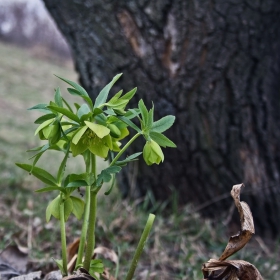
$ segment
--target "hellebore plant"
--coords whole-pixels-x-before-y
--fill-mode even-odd
[[[130,145],[140,136],[144,137],[146,143],[143,149],[143,156],[147,165],[158,164],[164,160],[164,156],[161,147],[176,147],[176,145],[162,133],[172,126],[176,117],[169,115],[154,122],[154,107],[148,110],[142,99],[138,102],[138,108],[126,109],[127,105],[136,92],[137,87],[123,95],[122,89],[107,101],[109,92],[113,85],[122,76],[118,73],[110,83],[103,88],[93,103],[86,90],[76,83],[60,77],[57,77],[71,86],[67,91],[71,94],[81,97],[84,103],[80,104],[74,103],[74,110],[62,96],[59,87],[55,91],[54,100],[47,104],[38,104],[28,110],[38,110],[45,113],[34,122],[39,125],[35,132],[41,140],[46,140],[45,145],[29,150],[36,153],[33,157],[33,164],[17,163],[17,165],[42,181],[46,186],[38,190],[39,193],[52,191],[57,192],[57,196],[48,204],[46,211],[46,218],[47,222],[53,217],[60,221],[61,237],[62,260],[55,260],[63,275],[67,276],[67,265],[66,242],[65,223],[72,212],[79,219],[83,218],[83,222],[76,265],[76,269],[83,267],[92,275],[103,272],[103,264],[98,260],[92,260],[93,251],[95,246],[95,230],[97,207],[97,195],[105,182],[111,182],[110,188],[105,192],[105,196],[111,192],[115,182],[115,176],[127,164],[138,159],[142,152],[135,153],[126,157],[121,157]],[[47,171],[36,166],[39,159],[48,149],[63,153],[64,156],[55,177]],[[151,213],[138,246],[126,279],[131,279],[154,219]],[[70,156],[75,157],[79,155],[84,158],[85,166],[85,173],[75,174],[64,174],[67,161]],[[108,161],[108,166],[97,174],[96,161],[96,156]],[[74,191],[85,186],[85,198],[74,195]],[[126,144],[122,146],[121,140],[126,139],[130,133],[128,128],[135,131],[134,136],[126,140]],[[134,118],[140,122],[140,127],[133,122]]]

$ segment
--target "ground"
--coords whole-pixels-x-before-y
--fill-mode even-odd
[[[29,259],[33,269],[52,268],[53,264],[52,258],[60,258],[59,243],[59,228],[55,219],[45,224],[45,209],[48,202],[53,196],[49,194],[37,194],[33,191],[40,187],[41,183],[15,166],[14,162],[26,162],[28,158],[26,150],[39,144],[34,134],[36,127],[33,123],[38,113],[26,110],[37,103],[47,103],[53,95],[55,87],[60,86],[63,94],[67,94],[64,85],[53,74],[61,76],[71,80],[77,80],[77,75],[73,69],[72,61],[62,61],[51,55],[40,54],[38,50],[21,49],[10,45],[0,44],[0,185],[1,189],[0,204],[0,251],[12,243],[18,242],[29,251]],[[110,196],[105,198],[102,192],[100,198],[97,227],[97,244],[107,247],[115,251],[119,257],[119,268],[109,263],[113,275],[118,271],[118,279],[123,279],[147,218],[149,212],[155,212],[157,216],[152,232],[138,267],[136,279],[202,279],[201,265],[209,259],[218,257],[224,249],[230,235],[236,233],[232,231],[230,226],[231,222],[230,216],[222,221],[203,220],[190,204],[183,207],[177,207],[177,196],[176,191],[170,200],[172,207],[166,210],[166,203],[160,203],[155,201],[152,194],[148,192],[144,198],[136,201],[122,200],[117,188]],[[256,234],[246,248],[232,258],[237,259],[243,259],[252,263],[258,268],[265,279],[278,279],[279,273],[279,262],[278,241],[264,241]],[[78,236],[80,231],[80,223],[72,217],[67,224],[67,238],[69,243],[73,242]],[[38,165],[44,165],[51,172],[56,168],[57,158],[47,157],[40,160]],[[76,170],[80,168],[82,161],[68,167]],[[152,209],[148,209],[148,205],[152,205]],[[228,186],[230,191],[232,186]]]

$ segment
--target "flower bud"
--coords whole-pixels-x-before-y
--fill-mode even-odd
[[[117,126],[113,124],[109,124],[108,127],[110,130],[110,135],[115,138],[116,138],[120,137],[121,133],[121,132]]]
[[[149,141],[147,141],[144,147],[143,152],[143,156],[145,161],[147,165],[151,165],[155,163],[158,164],[162,161],[163,163],[164,157],[163,153],[160,147],[155,141],[151,140]]]

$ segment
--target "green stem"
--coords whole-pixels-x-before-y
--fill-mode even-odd
[[[142,234],[136,250],[131,264],[127,275],[125,279],[126,280],[132,280],[134,273],[143,250],[149,234],[151,230],[155,217],[155,215],[151,214],[150,213],[146,224],[146,225]]]
[[[129,141],[121,150],[116,156],[111,163],[110,166],[113,166],[115,163],[125,151],[132,143],[134,141],[143,133],[139,132],[137,134],[132,137]]]
[[[80,238],[80,242],[78,252],[75,269],[77,269],[79,265],[81,265],[83,261],[83,257],[85,246],[87,235],[88,228],[89,222],[90,211],[91,193],[91,186],[86,186],[85,203],[85,210],[83,220],[82,230]],[[86,168],[86,172],[89,173],[91,168],[91,160],[89,159],[90,160],[85,160]]]
[[[61,240],[62,260],[63,271],[62,272],[62,276],[67,276],[67,254],[66,237],[65,227],[64,212],[64,202],[60,204],[60,222]]]
[[[95,226],[96,222],[97,204],[97,192],[95,192],[91,191],[90,207],[89,220],[86,251],[85,255],[85,259],[83,265],[84,268],[89,271],[90,265],[90,263],[94,249],[95,245]],[[90,157],[91,163],[91,171],[94,175],[96,181],[96,157],[93,153]]]
[[[95,245],[95,226],[96,222],[97,204],[97,193],[93,192],[91,192],[91,203],[89,221],[90,221],[88,230],[88,234],[86,250],[84,264],[83,262],[83,266],[88,272],[89,270],[91,261]]]

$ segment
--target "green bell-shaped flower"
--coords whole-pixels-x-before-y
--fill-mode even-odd
[[[163,163],[164,159],[164,155],[162,151],[160,146],[154,141],[152,140],[150,140],[146,142],[146,143],[143,150],[143,156],[145,161],[147,165],[151,165],[155,163],[158,164],[162,161]]]
[[[112,140],[110,134],[109,136],[110,131],[107,127],[98,124],[85,121],[86,125],[80,128],[75,134],[72,139],[71,145],[71,149],[74,157],[81,154],[88,149],[94,154],[103,158],[106,158],[109,150],[112,146]]]

